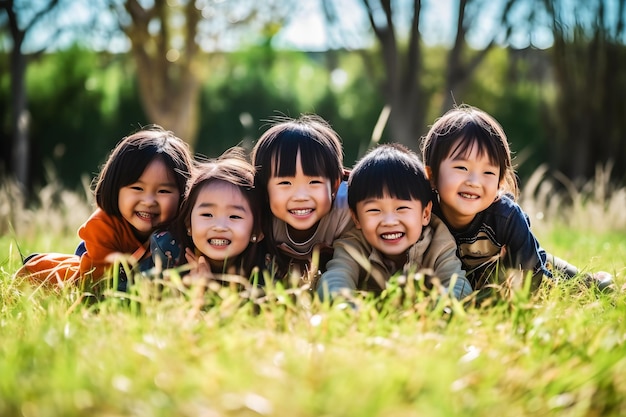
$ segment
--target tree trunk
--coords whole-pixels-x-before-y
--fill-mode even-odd
[[[201,85],[194,71],[199,48],[196,43],[197,27],[201,14],[193,2],[188,2],[184,7],[185,29],[183,45],[173,46],[173,31],[170,26],[173,10],[165,0],[156,0],[151,8],[145,8],[136,0],[127,0],[125,7],[133,23],[123,28],[131,42],[132,52],[136,62],[141,102],[150,122],[158,124],[171,131],[189,144],[192,149],[196,143],[199,126],[199,100]],[[152,24],[159,21],[158,30],[153,30]]]
[[[30,167],[30,139],[29,135],[30,127],[30,115],[28,110],[26,89],[25,84],[26,58],[21,51],[21,41],[20,44],[16,44],[12,52],[11,67],[11,102],[13,111],[11,117],[11,124],[13,128],[12,161],[12,168],[16,179],[20,188],[24,192],[28,191]]]

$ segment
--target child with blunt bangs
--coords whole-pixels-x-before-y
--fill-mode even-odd
[[[533,275],[533,283],[535,288],[544,276],[551,279],[555,273],[570,278],[578,274],[578,269],[565,261],[550,255],[541,247],[531,230],[528,216],[516,202],[519,193],[508,142],[502,126],[489,114],[475,107],[462,105],[447,112],[433,124],[422,143],[422,157],[436,195],[433,211],[446,223],[457,243],[459,256],[467,273],[467,277],[475,289],[490,293],[489,288],[503,283],[508,279],[529,273]],[[608,273],[598,273],[587,277],[601,286],[611,285],[612,279]]]
[[[442,286],[449,290],[451,296],[461,299],[471,294],[472,288],[466,278],[460,261],[456,255],[456,242],[443,222],[431,213],[432,205],[432,191],[424,169],[417,155],[399,144],[384,144],[372,149],[356,164],[349,177],[348,184],[348,203],[356,228],[334,242],[334,257],[329,262],[317,286],[317,294],[322,299],[331,299],[345,291],[362,290],[378,294],[385,289],[388,281],[394,274],[402,272],[424,272],[430,281],[433,277],[438,278]]]
[[[264,232],[269,253],[267,262],[269,270],[274,270],[278,279],[286,278],[290,280],[294,275],[302,279],[301,284],[310,284],[317,275],[318,268],[323,271],[327,260],[332,256],[332,242],[352,226],[347,203],[347,188],[343,178],[343,153],[340,138],[327,122],[317,115],[303,115],[296,119],[280,119],[263,134],[252,149],[251,160],[256,169],[255,186],[260,194],[264,209]],[[316,251],[320,254],[319,262],[311,262]]]

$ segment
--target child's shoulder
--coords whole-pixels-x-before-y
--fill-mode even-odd
[[[342,181],[338,187],[334,201],[333,206],[339,208],[348,208],[348,185],[347,181]]]
[[[116,219],[112,216],[108,215],[105,211],[100,208],[96,208],[96,209],[83,224],[80,229],[88,228],[97,227],[97,225],[111,225],[116,223]]]
[[[523,212],[521,206],[517,203],[512,195],[508,193],[506,193],[499,196],[492,204],[488,209],[498,214],[508,215],[515,212]]]
[[[456,246],[456,242],[453,236],[448,227],[442,219],[433,213],[430,221],[428,227],[424,229],[424,233],[431,233],[427,236],[434,242],[438,244],[447,244],[451,241],[454,246]]]
[[[522,227],[526,227],[530,225],[530,220],[528,215],[516,201],[509,194],[504,194],[497,199],[490,207],[487,211],[489,212],[489,216],[485,217],[485,221],[493,226],[494,225],[498,225],[498,227],[508,227],[513,228]]]
[[[342,181],[336,193],[331,211],[326,217],[326,218],[329,223],[329,227],[333,229],[336,236],[339,236],[349,228],[352,223],[352,219],[348,203],[347,192],[347,182]]]

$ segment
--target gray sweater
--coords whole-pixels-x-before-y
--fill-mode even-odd
[[[363,290],[379,293],[384,289],[389,278],[398,272],[407,271],[423,272],[427,275],[437,277],[445,288],[449,289],[453,297],[461,299],[468,295],[472,292],[472,287],[467,279],[460,260],[456,254],[457,247],[454,239],[445,224],[437,217],[433,215],[428,226],[424,227],[420,240],[407,250],[407,262],[403,265],[396,265],[368,243],[359,229],[354,228],[333,242],[334,254],[317,284],[317,293],[321,299],[332,297],[343,290]],[[454,276],[456,280],[453,288],[449,288]]]

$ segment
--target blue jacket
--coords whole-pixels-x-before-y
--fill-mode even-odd
[[[505,275],[498,275],[506,269],[514,269],[532,272],[534,277],[553,276],[547,268],[546,254],[531,231],[529,217],[509,195],[503,195],[495,201],[485,210],[477,214],[473,221],[466,227],[462,229],[453,229],[443,216],[437,198],[434,199],[434,211],[447,225],[457,244],[457,254],[460,259],[467,274],[468,279],[475,290],[479,290],[488,284],[501,282]]]

